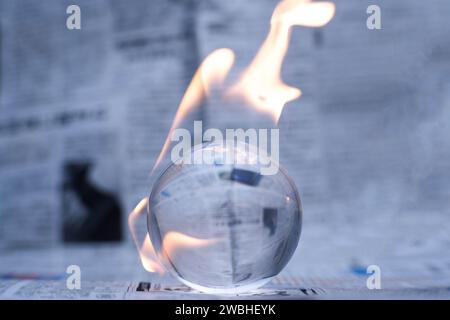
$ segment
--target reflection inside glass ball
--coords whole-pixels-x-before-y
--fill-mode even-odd
[[[148,211],[148,232],[159,258],[167,269],[183,283],[195,289],[210,293],[227,293],[234,294],[252,290],[266,283],[283,269],[296,249],[300,236],[302,216],[301,201],[295,185],[280,166],[275,175],[261,175],[261,163],[268,163],[263,161],[256,161],[260,155],[247,145],[239,145],[232,148],[209,144],[194,148],[192,156],[214,157],[213,161],[206,161],[200,164],[194,164],[181,160],[170,165],[157,180],[150,196]],[[245,155],[247,159],[254,159],[245,163],[228,164],[214,159],[224,159],[224,156],[240,156]]]

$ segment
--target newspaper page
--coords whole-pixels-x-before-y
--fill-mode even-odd
[[[350,242],[337,241],[333,247],[327,245],[326,228],[315,227],[315,236],[316,248],[304,247],[302,256],[295,256],[293,262],[263,287],[237,296],[212,295],[198,292],[185,286],[167,274],[149,273],[142,274],[137,268],[133,270],[133,261],[137,260],[127,245],[117,246],[78,247],[74,245],[68,249],[33,249],[11,252],[3,256],[0,268],[0,299],[194,299],[309,299],[356,298],[363,299],[409,298],[440,299],[449,297],[450,275],[448,271],[449,258],[441,257],[431,249],[427,255],[414,253],[400,255],[394,252],[371,261],[372,257]],[[368,277],[365,267],[372,261],[376,261],[382,269],[381,290],[369,290],[366,284]],[[81,269],[80,289],[71,289],[66,285],[70,275],[65,272],[67,265],[76,262]],[[98,260],[102,260],[102,268],[99,268]],[[352,260],[356,255],[360,257],[358,261]],[[4,273],[15,269],[15,273]],[[44,255],[47,259],[38,259]],[[332,254],[337,251],[341,254]]]
[[[448,176],[449,125],[448,120],[449,43],[444,34],[448,33],[449,23],[438,12],[450,5],[442,1],[435,3],[400,1],[380,1],[382,30],[369,30],[366,25],[367,11],[370,1],[336,1],[336,15],[326,27],[314,29],[294,27],[287,56],[283,64],[282,77],[286,84],[302,89],[302,97],[286,105],[280,119],[280,162],[294,179],[300,192],[304,211],[304,230],[297,255],[303,257],[302,248],[317,245],[313,240],[316,225],[327,227],[333,241],[365,243],[373,249],[372,259],[383,252],[411,252],[424,253],[432,247],[438,257],[443,255],[448,237],[438,237],[432,230],[445,223],[449,212],[444,200],[449,191]],[[236,54],[235,72],[243,71],[257,51],[269,29],[270,16],[278,1],[267,0],[255,4],[239,1],[209,1],[200,7],[198,29],[201,55],[205,56],[215,49],[229,46]],[[236,113],[208,105],[205,115],[208,126],[222,128],[236,124]],[[237,126],[257,128],[268,124],[242,110]],[[423,246],[418,234],[425,222],[429,227],[425,231],[430,240],[429,244]]]
[[[162,146],[184,90],[197,64],[196,44],[192,21],[194,9],[189,2],[153,2],[137,0],[130,4],[116,0],[78,1],[81,12],[81,30],[69,30],[66,26],[66,10],[71,1],[48,1],[44,3],[23,0],[19,1],[1,1],[2,8],[0,138],[0,178],[3,183],[0,189],[0,215],[3,222],[0,227],[1,246],[54,244],[61,240],[69,242],[74,241],[120,240],[127,236],[125,221],[127,214],[142,197],[149,194],[148,174]]]
[[[67,30],[66,23],[68,1],[0,0],[1,31],[0,36],[0,219],[0,245],[9,247],[51,245],[61,242],[118,240],[126,238],[126,215],[150,190],[149,173],[161,149],[181,98],[199,62],[215,49],[227,47],[236,52],[235,76],[248,65],[267,34],[275,0],[258,1],[258,5],[241,1],[164,1],[78,0],[82,18],[82,30]],[[450,8],[450,1],[438,0],[431,3],[415,1],[381,1],[382,30],[371,31],[365,26],[369,1],[336,1],[336,15],[329,25],[319,29],[295,28],[281,74],[285,82],[302,90],[302,97],[286,106],[280,118],[281,162],[295,181],[302,197],[305,221],[298,250],[284,272],[272,282],[275,286],[316,291],[364,287],[366,266],[379,263],[398,287],[417,286],[417,281],[443,291],[448,282],[448,262],[445,255],[450,244],[447,226],[449,181],[450,51],[450,23],[442,13]],[[97,282],[99,265],[90,266],[93,276],[83,292],[67,294],[62,280],[26,281],[10,279],[0,281],[1,296],[24,298],[61,296],[68,297],[125,298],[136,295],[143,297],[154,290],[165,296],[171,287],[156,277],[132,282],[114,278],[114,267],[101,270],[118,283]],[[235,106],[239,116],[213,104],[206,104],[190,116],[205,121],[205,126],[221,128],[275,126],[267,118]],[[1,267],[15,269],[20,258]],[[36,259],[36,255],[30,255],[26,272]],[[87,260],[96,260],[95,250],[86,255]],[[56,273],[64,271],[64,264],[55,269]],[[192,176],[194,184],[203,180]],[[104,256],[117,256],[113,250]],[[140,266],[135,254],[135,266]]]

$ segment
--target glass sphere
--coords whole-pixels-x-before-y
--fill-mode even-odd
[[[296,249],[300,237],[302,218],[301,200],[293,182],[277,163],[277,172],[272,175],[263,175],[261,169],[270,159],[261,155],[247,144],[240,144],[231,148],[213,144],[197,146],[191,153],[193,161],[182,159],[176,161],[165,170],[155,183],[149,199],[148,214],[148,232],[157,255],[165,267],[182,282],[188,286],[203,292],[222,294],[235,294],[253,290],[265,284],[283,269]],[[235,160],[244,158],[248,161],[236,161],[229,164],[224,160],[226,156],[233,156]],[[195,162],[196,156],[203,156],[203,162]]]

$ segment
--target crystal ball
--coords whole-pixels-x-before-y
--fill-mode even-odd
[[[236,294],[251,291],[265,284],[285,267],[297,247],[301,231],[302,217],[301,201],[295,185],[284,169],[276,163],[278,169],[274,175],[262,174],[262,169],[269,159],[267,155],[262,155],[247,145],[236,145],[232,147],[210,144],[204,144],[194,148],[191,152],[191,158],[183,158],[173,162],[159,177],[155,183],[149,199],[147,222],[149,235],[158,257],[167,270],[187,286],[206,293],[227,294]],[[224,161],[228,155],[233,162]]]

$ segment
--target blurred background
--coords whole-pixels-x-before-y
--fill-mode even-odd
[[[161,149],[182,96],[199,63],[214,49],[228,47],[236,52],[238,68],[249,63],[267,34],[271,14],[277,0],[241,1],[149,0],[88,0],[66,1],[0,0],[0,249],[0,272],[14,269],[17,261],[59,259],[50,253],[38,256],[26,255],[17,260],[17,253],[53,248],[68,260],[78,260],[66,252],[77,242],[94,249],[93,243],[115,243],[125,249],[133,259],[128,265],[139,267],[126,222],[129,213],[151,190],[148,175]],[[381,265],[388,274],[407,269],[412,273],[433,273],[437,278],[447,276],[450,269],[450,37],[450,2],[446,0],[422,1],[400,0],[336,0],[336,16],[324,29],[295,28],[282,72],[285,83],[302,89],[303,97],[286,105],[280,119],[281,141],[281,161],[295,181],[302,197],[304,213],[304,226],[299,248],[291,265],[307,274],[332,265],[325,273],[343,269],[358,273],[358,267],[374,263]],[[81,7],[81,30],[68,30],[66,9],[72,3]],[[381,30],[369,30],[366,25],[368,5],[381,7]],[[226,123],[226,117],[209,110],[205,104],[191,116],[212,123]],[[18,269],[33,271],[29,264]]]

